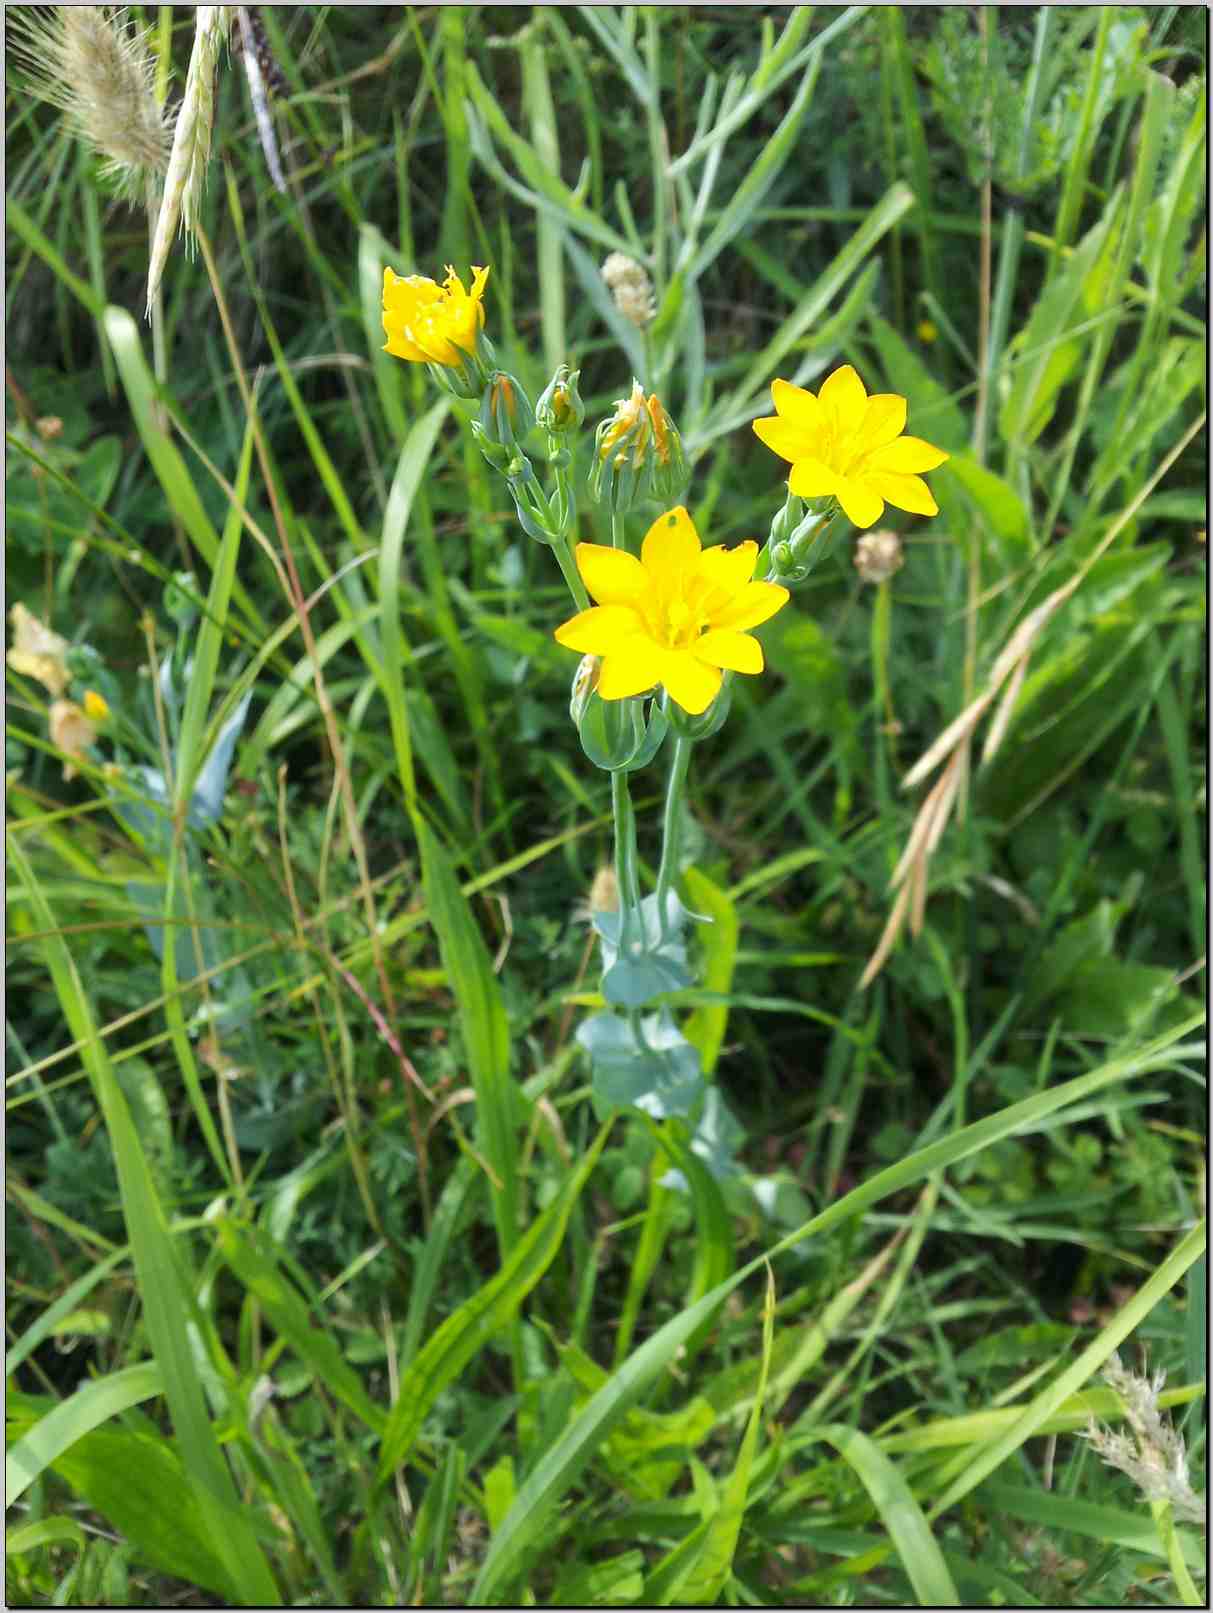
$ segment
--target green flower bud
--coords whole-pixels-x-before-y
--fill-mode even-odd
[[[726,674],[720,692],[704,712],[696,716],[690,715],[674,701],[667,698],[664,704],[670,727],[682,737],[696,741],[710,738],[722,727],[730,712],[732,695],[730,675]]]
[[[679,434],[656,395],[646,396],[635,379],[630,397],[617,402],[614,415],[598,427],[595,439],[595,462],[591,477],[592,496],[616,513],[629,508],[641,497],[651,497],[667,503],[685,488],[688,474]]]
[[[655,702],[650,706],[647,722],[645,715],[645,700],[642,696],[604,702],[593,687],[577,689],[586,659],[596,663],[586,677],[597,681],[598,665],[595,657],[585,657],[575,679],[570,711],[578,731],[583,751],[594,765],[606,771],[635,771],[652,761],[665,737],[669,725],[665,714]]]
[[[572,433],[584,423],[585,409],[577,388],[580,371],[571,371],[567,365],[560,365],[535,406],[535,418],[540,428],[552,435]]]
[[[534,423],[534,413],[529,399],[518,381],[507,373],[499,370],[493,372],[482,394],[479,422],[484,437],[495,443],[511,447],[526,437]]]

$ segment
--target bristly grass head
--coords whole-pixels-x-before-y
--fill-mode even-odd
[[[144,197],[149,181],[166,172],[170,145],[168,122],[155,94],[156,59],[147,46],[148,31],[139,31],[126,21],[125,10],[102,6],[61,6],[50,8],[20,7],[10,11],[11,51],[27,75],[29,92],[64,111],[71,129],[105,159],[104,172],[126,200]]]

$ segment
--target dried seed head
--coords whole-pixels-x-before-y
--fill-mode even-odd
[[[592,884],[589,897],[589,907],[591,912],[618,912],[620,905],[618,881],[614,868],[610,864],[599,867]]]
[[[7,664],[12,670],[40,681],[53,697],[61,695],[72,679],[66,664],[66,657],[70,645],[19,602],[11,607],[9,614],[13,632],[13,643],[7,654]]]
[[[1206,1502],[1191,1489],[1184,1443],[1159,1405],[1159,1396],[1165,1383],[1165,1372],[1157,1371],[1152,1377],[1140,1376],[1127,1370],[1114,1352],[1103,1370],[1103,1376],[1121,1398],[1132,1435],[1090,1424],[1084,1435],[1104,1461],[1129,1476],[1148,1500],[1167,1500],[1179,1518],[1196,1523],[1206,1522]]]
[[[69,700],[56,700],[51,705],[48,715],[49,735],[52,743],[70,758],[62,770],[65,782],[74,777],[77,770],[73,763],[84,760],[84,751],[96,741],[96,730],[79,705]]]
[[[85,5],[44,8],[25,6],[10,8],[11,50],[28,76],[29,92],[64,111],[69,127],[105,160],[105,172],[128,200],[145,195],[148,183],[168,169],[169,135],[164,112],[155,95],[156,59],[146,45],[150,29],[140,32],[127,23],[124,8]]]
[[[612,252],[604,262],[601,271],[605,282],[612,293],[616,306],[626,319],[638,328],[643,328],[651,322],[656,313],[652,284],[647,272],[639,262],[619,252]]]
[[[864,533],[857,542],[854,554],[854,564],[862,581],[873,585],[885,582],[904,565],[904,551],[900,536],[892,530],[881,529]]]

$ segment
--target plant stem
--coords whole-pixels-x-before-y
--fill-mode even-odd
[[[552,540],[551,547],[579,610],[584,610],[590,608],[590,599],[578,573],[566,537],[559,537]]]
[[[693,741],[681,734],[676,737],[671,761],[663,819],[663,845],[657,883],[657,910],[661,937],[664,942],[667,931],[667,907],[668,895],[677,872],[683,812],[683,800]]]
[[[625,771],[620,769],[611,772],[612,804],[615,829],[616,868],[620,905],[619,954],[623,955],[630,942],[634,925],[639,919],[639,889],[634,815]]]

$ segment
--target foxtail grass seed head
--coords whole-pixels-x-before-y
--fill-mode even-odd
[[[30,93],[63,111],[69,128],[104,160],[103,172],[127,201],[146,195],[149,183],[158,179],[168,168],[170,136],[165,113],[155,95],[156,59],[147,46],[150,30],[139,31],[127,21],[125,8],[86,5],[49,7],[19,6],[7,8],[11,52],[28,76]]]
[[[656,313],[652,283],[647,272],[639,262],[620,252],[613,252],[604,261],[601,271],[603,279],[610,290],[617,308],[624,317],[640,330],[651,323]]]
[[[639,498],[650,497],[666,502],[684,489],[688,475],[679,432],[656,395],[647,396],[635,378],[629,398],[617,400],[614,414],[599,425],[595,438],[595,459],[590,481],[592,496],[616,513],[629,509]]]
[[[82,708],[73,701],[59,699],[53,702],[48,712],[48,725],[51,742],[69,758],[63,769],[63,779],[69,782],[78,770],[73,763],[85,760],[85,752],[96,740],[96,729]]]
[[[150,313],[179,223],[188,231],[196,229],[212,141],[215,103],[215,82],[222,46],[228,34],[232,6],[198,6],[195,11],[195,33],[184,94],[177,114],[168,169],[150,253],[147,306]]]
[[[535,405],[535,418],[540,428],[551,435],[570,434],[580,428],[585,418],[585,407],[578,390],[579,371],[571,371],[567,365],[560,365]]]
[[[900,536],[892,530],[881,529],[876,531],[864,533],[857,542],[854,554],[854,564],[860,578],[864,583],[875,585],[888,581],[904,565],[904,550]]]
[[[66,659],[70,647],[67,641],[52,630],[18,601],[11,608],[9,614],[13,632],[13,643],[6,656],[7,664],[13,671],[37,680],[55,697],[63,694],[72,678]]]

